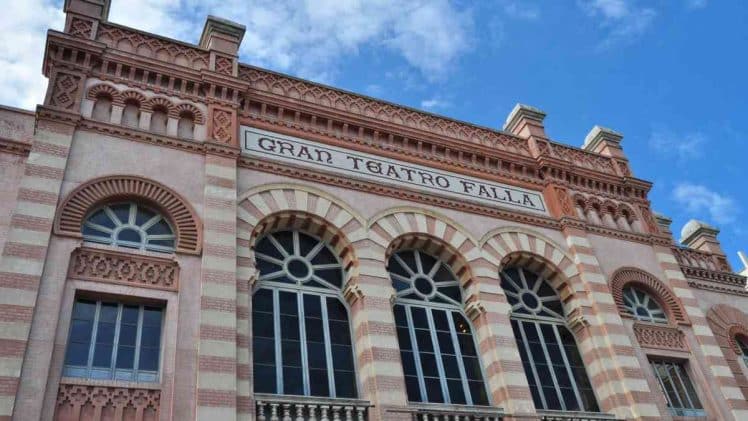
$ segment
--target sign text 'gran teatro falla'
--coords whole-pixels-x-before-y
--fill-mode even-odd
[[[243,153],[250,156],[269,159],[300,166],[310,167],[357,178],[386,183],[393,186],[406,187],[417,190],[485,204],[544,214],[548,214],[541,192],[486,181],[450,172],[437,170],[427,167],[353,151],[258,129],[243,126],[241,129],[243,142]]]

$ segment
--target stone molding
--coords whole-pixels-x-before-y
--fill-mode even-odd
[[[31,148],[31,143],[0,137],[0,152],[10,153],[23,156],[27,156],[30,152]]]
[[[78,421],[82,419],[94,421],[123,421],[127,420],[136,421],[155,420],[159,419],[161,395],[161,391],[157,389],[78,384],[62,382],[59,386],[55,411],[55,420],[62,421]],[[84,414],[86,418],[81,418]]]
[[[662,282],[650,274],[639,269],[631,267],[625,267],[617,270],[611,278],[610,285],[611,292],[621,317],[624,318],[634,318],[626,309],[623,298],[623,291],[625,287],[631,284],[640,288],[651,295],[662,307],[671,323],[676,323],[680,325],[689,325],[690,323],[683,305],[678,297]]]
[[[684,333],[676,327],[667,325],[661,325],[638,322],[634,322],[633,329],[638,342],[642,347],[646,348],[663,349],[668,350],[688,352],[689,350],[686,342]]]
[[[147,99],[142,93],[132,90],[119,90],[107,83],[97,83],[88,89],[86,96],[89,99],[95,101],[100,95],[108,95],[111,99],[113,104],[123,106],[128,100],[137,102],[138,107],[147,112],[152,112],[155,107],[161,107],[165,109],[169,117],[178,118],[187,113],[191,116],[195,124],[205,124],[205,114],[192,104],[188,103],[177,103],[163,96],[155,96]]]
[[[129,175],[111,175],[90,180],[80,185],[69,194],[59,207],[54,226],[54,232],[59,235],[64,235],[80,238],[82,225],[86,216],[93,208],[106,202],[130,199],[141,200],[163,212],[175,230],[176,240],[176,252],[199,254],[202,246],[202,225],[198,216],[190,204],[174,191],[159,183],[141,177]]]
[[[125,252],[119,248],[110,250],[98,248],[92,248],[83,246],[73,251],[69,267],[68,278],[113,283],[133,286],[177,291],[179,286],[179,265],[174,259]]]

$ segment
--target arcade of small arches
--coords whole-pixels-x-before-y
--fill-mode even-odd
[[[432,212],[404,206],[379,213],[367,221],[345,203],[324,192],[302,185],[265,185],[243,194],[238,203],[237,264],[242,273],[251,273],[253,333],[253,372],[264,381],[255,384],[256,393],[355,398],[365,381],[357,373],[357,346],[351,323],[352,302],[363,293],[349,293],[360,283],[373,282],[390,287],[393,317],[408,401],[468,405],[490,405],[496,391],[488,388],[490,373],[474,334],[486,310],[479,305],[486,285],[499,284],[503,293],[499,300],[513,332],[534,404],[538,409],[597,412],[600,408],[585,367],[584,355],[577,346],[576,329],[569,322],[569,314],[578,314],[585,301],[578,294],[586,289],[571,256],[545,236],[522,228],[502,228],[490,232],[478,241],[456,222]],[[83,240],[121,247],[168,253],[179,252],[179,228],[169,208],[156,208],[136,197],[123,201],[120,194],[117,200],[100,199],[85,213],[80,226]],[[629,268],[616,273],[611,287],[621,315],[652,323],[686,323],[684,311],[669,289],[651,275]],[[73,373],[89,373],[93,368],[70,366]],[[194,227],[201,226],[193,211]]]
[[[87,90],[87,97],[93,104],[90,115],[91,119],[108,123],[118,124],[124,127],[135,129],[143,129],[158,135],[174,135],[182,139],[194,139],[196,135],[195,130],[196,126],[205,124],[204,113],[194,105],[190,103],[176,103],[167,97],[157,96],[148,98],[140,92],[133,90],[119,90],[113,86],[105,83],[98,83]],[[176,120],[175,133],[169,133],[169,119]],[[114,113],[114,106],[121,107],[121,113]]]

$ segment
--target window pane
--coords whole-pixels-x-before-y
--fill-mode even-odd
[[[291,395],[303,395],[304,393],[303,389],[302,370],[300,367],[289,367],[283,366],[283,375],[284,393]]]
[[[426,392],[428,397],[428,402],[437,403],[443,403],[444,399],[441,387],[441,383],[438,378],[425,377],[424,380],[426,388]]]
[[[99,317],[99,323],[105,322],[106,323],[115,323],[116,321],[118,309],[118,304],[106,303],[101,305]]]
[[[90,342],[91,337],[92,333],[93,323],[92,321],[84,320],[73,320],[71,323],[70,341],[79,342]]]
[[[315,396],[324,396],[326,397],[330,395],[327,370],[323,369],[310,369],[309,372],[310,379],[313,379],[310,382],[310,395]]]
[[[461,377],[458,365],[457,358],[451,355],[446,355],[442,354],[442,362],[444,369],[446,378],[460,379]]]
[[[128,346],[121,346],[118,348],[117,355],[116,368],[131,369],[134,367],[134,360],[135,348]]]
[[[282,315],[280,316],[281,328],[281,338],[298,340],[300,338],[298,316]]]
[[[161,331],[160,326],[145,326],[142,328],[141,341],[141,346],[147,346],[158,347],[160,343],[160,339]]]
[[[73,318],[77,319],[92,320],[94,319],[96,308],[96,303],[94,302],[83,300],[78,300],[74,305],[73,314]]]
[[[421,329],[415,329],[416,340],[418,347],[419,351],[424,352],[433,352],[433,344],[431,338],[431,332],[427,330]]]
[[[258,363],[271,364],[275,364],[275,343],[273,339],[257,337],[253,337],[253,355],[254,361]]]
[[[437,337],[441,353],[455,354],[454,345],[452,338],[452,335],[448,332],[437,332]]]
[[[336,397],[353,398],[357,396],[357,388],[355,382],[355,374],[351,371],[345,371],[335,370],[334,372],[336,392]]]
[[[405,378],[407,395],[409,401],[414,402],[422,402],[418,380],[417,376],[406,375]]]
[[[294,340],[282,340],[281,344],[282,354],[282,361],[284,366],[301,366],[301,350],[300,341]]]
[[[337,370],[348,370],[353,371],[354,368],[352,347],[347,345],[332,345],[333,366]]]
[[[447,380],[448,390],[450,398],[450,403],[455,404],[465,404],[467,403],[463,389],[462,380]]]
[[[295,293],[280,291],[279,294],[280,313],[287,315],[298,315],[298,311],[297,294]]]
[[[154,371],[158,370],[159,362],[159,358],[160,350],[157,348],[141,348],[140,353],[139,366],[137,367],[141,370],[147,370]]]
[[[268,313],[253,312],[252,328],[254,337],[274,337],[274,323],[273,314]]]
[[[308,363],[310,368],[316,368],[323,369],[327,368],[327,359],[326,354],[325,347],[324,343],[308,342],[307,347]]]
[[[410,375],[415,377],[417,374],[414,356],[411,351],[401,351],[401,356],[403,367],[404,372],[406,376]]]
[[[306,318],[321,318],[322,316],[321,310],[320,297],[315,295],[305,294],[303,296],[304,314]]]
[[[89,343],[74,343],[72,342],[68,344],[66,355],[66,365],[87,366],[88,355],[90,347]]]
[[[424,376],[438,377],[439,375],[437,367],[436,359],[434,354],[421,352],[419,355],[421,362],[422,371]]]
[[[264,365],[255,363],[253,371],[255,376],[254,387],[255,392],[260,393],[276,393],[276,370],[274,365]]]
[[[484,385],[482,381],[469,381],[469,387],[470,391],[474,406],[475,405],[489,405],[488,398]]]
[[[155,308],[145,307],[143,314],[143,326],[156,326],[161,327],[163,309],[159,308]]]
[[[314,342],[324,342],[324,338],[323,325],[322,320],[317,318],[312,318],[308,316],[305,319],[306,337],[307,341]]]
[[[473,380],[481,380],[482,378],[480,363],[477,357],[470,357],[466,356],[462,358],[464,363],[466,374],[468,379]]]
[[[417,328],[429,329],[429,327],[425,309],[418,307],[410,307],[413,324],[414,327]]]
[[[401,350],[411,350],[412,348],[410,337],[410,334],[407,328],[403,327],[397,327],[397,332],[398,342]]]
[[[102,323],[100,322],[98,326],[96,340],[97,344],[112,344],[114,340],[115,328],[116,325],[113,323]]]
[[[113,346],[104,344],[97,344],[95,347],[93,363],[93,366],[98,367],[111,367],[111,361]]]
[[[135,346],[136,342],[137,330],[137,325],[123,325],[120,327],[119,344],[121,346]]]
[[[350,332],[348,323],[346,322],[330,320],[329,325],[330,337],[332,344],[337,344],[350,345]]]
[[[335,320],[344,321],[347,323],[348,319],[347,312],[345,306],[341,303],[339,299],[333,298],[327,298],[327,306],[328,318],[331,320]]]
[[[395,318],[396,326],[401,327],[406,327],[408,326],[406,317],[405,312],[405,307],[401,305],[395,305],[394,308],[394,314]]]
[[[258,289],[254,294],[252,302],[253,312],[262,312],[273,313],[273,295],[272,290],[266,289]]]

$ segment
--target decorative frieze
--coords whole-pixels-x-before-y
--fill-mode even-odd
[[[642,347],[660,349],[680,351],[688,351],[684,335],[682,331],[676,327],[665,325],[660,325],[636,322],[633,327],[637,340]]]
[[[130,285],[144,287],[172,290],[178,290],[179,267],[176,261],[169,259],[84,247],[75,250],[72,255],[68,274],[69,278]]]
[[[54,420],[59,421],[150,421],[155,421],[159,419],[161,391],[156,389],[121,387],[67,383],[61,383],[58,390]]]

